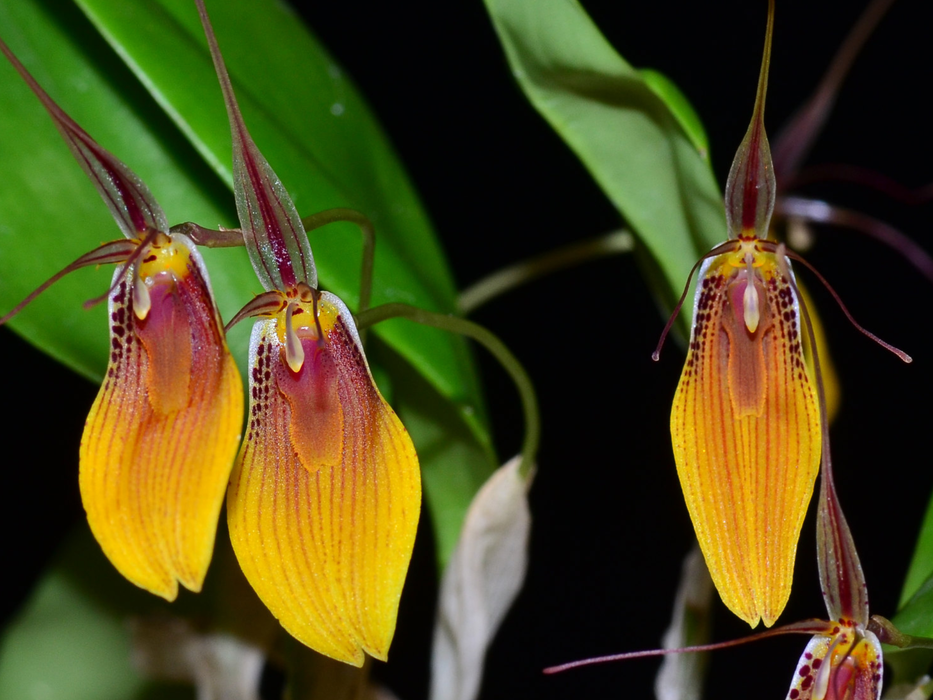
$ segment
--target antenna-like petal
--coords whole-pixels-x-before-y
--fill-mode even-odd
[[[234,191],[245,244],[255,271],[266,290],[277,289],[283,291],[293,288],[301,281],[313,288],[317,288],[317,276],[310,247],[302,222],[288,193],[253,141],[245,125],[237,103],[233,88],[202,0],[196,0],[198,9],[223,93],[230,122],[233,144]]]

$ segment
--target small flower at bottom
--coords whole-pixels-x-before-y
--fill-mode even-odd
[[[229,351],[202,260],[190,239],[170,232],[165,215],[144,183],[131,170],[99,145],[48,96],[0,40],[1,49],[46,108],[71,151],[99,191],[125,237],[86,254],[44,284],[1,320],[3,324],[64,274],[81,267],[106,263],[119,263],[108,296],[111,350],[104,382],[87,419],[80,449],[80,490],[90,527],[108,558],[125,577],[137,585],[172,601],[177,595],[178,583],[198,592],[210,562],[220,507],[240,437],[243,403],[241,379]]]
[[[799,662],[786,700],[878,700],[881,694],[883,669],[881,645],[874,633],[851,620],[845,620],[827,624],[825,632],[815,635],[808,644]]]
[[[229,530],[234,550],[249,583],[288,632],[315,650],[346,663],[362,666],[366,653],[383,661],[387,657],[420,515],[421,487],[418,459],[408,433],[379,392],[370,373],[353,317],[336,295],[318,291],[316,270],[304,227],[287,192],[250,137],[244,123],[202,1],[197,3],[226,103],[233,139],[234,187],[245,246],[265,290],[230,322],[257,316],[250,345],[250,399],[247,434],[234,469],[227,501]]]

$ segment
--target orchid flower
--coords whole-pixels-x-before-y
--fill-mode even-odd
[[[694,305],[694,323],[685,367],[673,402],[671,428],[677,470],[696,534],[717,590],[728,608],[754,627],[760,619],[771,627],[784,608],[790,593],[796,547],[820,463],[820,420],[816,395],[805,359],[799,316],[800,303],[783,246],[767,239],[775,195],[775,180],[763,122],[773,20],[772,0],[753,116],[730,170],[725,197],[729,240],[713,249],[702,262]]]
[[[867,587],[852,536],[838,500],[834,484],[828,427],[826,396],[818,352],[814,352],[812,359],[814,390],[820,428],[821,462],[822,466],[817,528],[818,561],[821,589],[829,620],[807,620],[771,629],[742,639],[677,649],[662,649],[619,654],[582,660],[546,669],[547,674],[587,665],[611,661],[723,649],[755,640],[786,634],[813,634],[799,661],[786,700],[880,700],[883,673],[882,650],[876,630],[898,634],[890,623],[879,618],[869,618]],[[806,306],[801,306],[802,324],[811,347],[816,347],[813,324]],[[781,258],[779,266],[795,295],[799,292],[785,261]],[[907,646],[912,640],[905,638],[902,646]]]
[[[1,40],[0,48],[40,100],[77,160],[92,180],[126,238],[103,245],[80,258],[46,282],[1,320],[3,324],[62,276],[81,267],[106,263],[119,264],[107,294],[111,350],[104,382],[88,416],[80,446],[80,492],[91,530],[110,561],[131,582],[170,601],[175,599],[179,584],[199,592],[209,565],[223,496],[240,438],[243,409],[242,382],[228,348],[203,261],[189,237],[170,232],[165,215],[145,184],[125,165],[100,146],[49,97]]]
[[[229,529],[233,546],[247,579],[284,628],[301,642],[334,659],[361,667],[367,654],[385,660],[394,632],[398,605],[414,543],[421,503],[420,467],[409,435],[374,383],[352,315],[340,298],[317,289],[317,275],[305,230],[290,197],[254,143],[246,127],[203,3],[197,3],[225,100],[233,138],[234,189],[243,238],[255,270],[266,291],[255,298],[232,321],[255,317],[249,352],[250,401],[246,436],[233,471],[227,500]]]
[[[671,432],[677,470],[695,531],[714,583],[726,606],[753,627],[761,620],[770,628],[782,612],[790,594],[797,543],[819,468],[823,425],[828,416],[820,412],[813,380],[817,334],[801,334],[801,311],[806,308],[791,267],[791,257],[812,270],[825,285],[825,280],[801,258],[768,237],[777,191],[769,143],[763,126],[775,2],[770,0],[765,44],[752,120],[733,162],[726,185],[725,206],[729,239],[701,258],[688,355],[672,407]],[[912,359],[859,326],[840,302],[841,308],[856,328],[908,363]]]

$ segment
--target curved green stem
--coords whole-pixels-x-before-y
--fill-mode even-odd
[[[371,300],[375,238],[375,232],[372,222],[364,215],[358,211],[347,208],[335,208],[313,214],[302,219],[306,232],[336,222],[347,222],[356,224],[360,228],[363,238],[362,267],[361,272],[359,301],[357,313],[362,314],[368,307]]]
[[[933,649],[933,639],[925,637],[915,636],[900,632],[890,620],[879,615],[872,615],[868,627],[878,638],[882,643],[889,644],[900,649]]]
[[[494,298],[517,287],[544,276],[588,261],[632,251],[634,247],[634,238],[629,231],[621,229],[597,238],[559,248],[499,270],[473,284],[459,295],[458,306],[461,313],[468,315]]]
[[[362,329],[393,318],[405,318],[414,322],[466,336],[478,342],[491,352],[511,377],[520,395],[524,414],[526,430],[522,450],[522,459],[519,471],[523,478],[527,479],[531,471],[540,440],[540,415],[535,390],[527,373],[519,361],[499,338],[480,325],[459,317],[431,312],[402,303],[389,303],[368,310],[357,316],[358,327]]]

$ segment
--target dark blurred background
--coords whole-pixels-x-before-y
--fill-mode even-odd
[[[650,697],[657,661],[638,661],[543,677],[542,667],[581,657],[657,646],[666,627],[683,557],[692,545],[692,531],[676,478],[666,425],[684,354],[670,343],[658,365],[649,360],[664,321],[631,257],[619,257],[558,274],[497,299],[474,316],[501,336],[525,364],[539,391],[545,428],[531,504],[534,520],[527,585],[490,651],[482,699]],[[511,262],[615,229],[623,223],[573,155],[527,103],[509,72],[482,2],[343,2],[295,2],[311,28],[356,81],[399,151],[450,256],[458,284],[465,286]],[[896,253],[852,232],[820,228],[807,258],[824,272],[861,323],[916,358],[909,368],[858,334],[805,272],[826,328],[842,387],[843,405],[832,431],[837,486],[866,570],[873,612],[893,615],[918,528],[933,485],[929,442],[933,359],[929,318],[933,287]],[[16,441],[5,450],[6,617],[13,613],[68,530],[83,517],[77,491],[77,444],[96,389],[2,329],[0,341],[6,362],[7,432]],[[752,111],[767,3],[736,0],[707,3],[590,1],[583,4],[617,49],[635,66],[657,68],[675,81],[692,101],[709,132],[715,174],[723,183]],[[930,34],[933,7],[922,0],[899,0],[878,28],[856,63],[808,164],[844,163],[870,168],[914,188],[933,181],[927,95],[933,74]],[[865,3],[779,1],[766,120],[771,137],[810,93]],[[434,595],[429,537],[417,546],[412,587],[405,592],[392,664],[375,671],[405,700],[425,698]],[[805,639],[789,637],[716,654],[711,662],[709,697],[783,699]],[[865,211],[900,228],[929,250],[933,206],[904,204],[854,185],[826,183],[807,187],[805,193]],[[519,450],[523,418],[512,385],[495,363],[478,353],[502,461]],[[812,511],[800,540],[794,592],[782,621],[825,615],[818,589]],[[714,635],[720,640],[749,630],[716,602]],[[24,504],[42,503],[39,512],[23,513]]]

